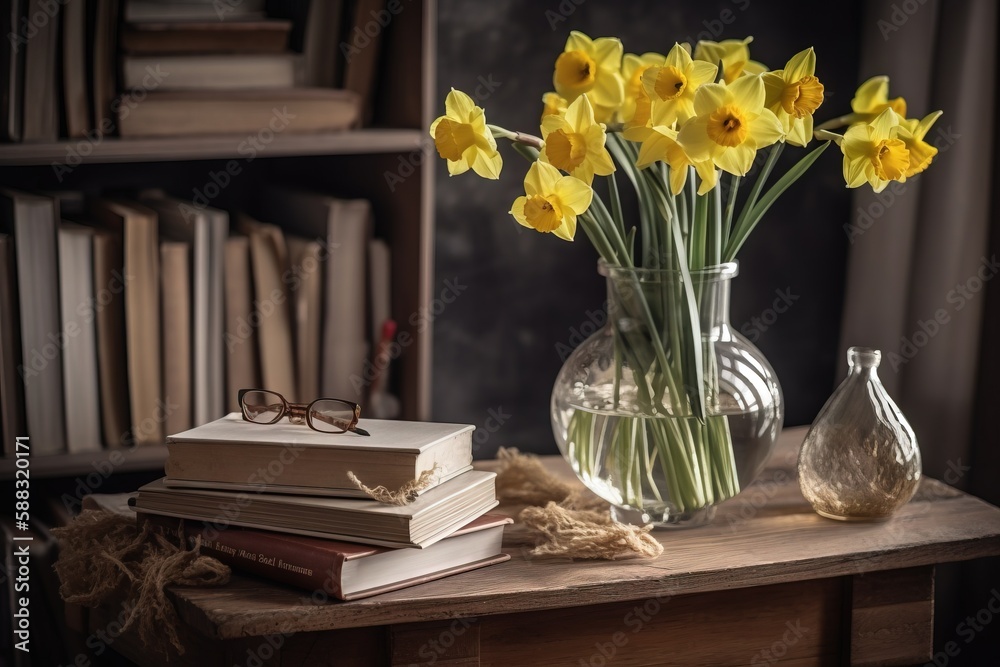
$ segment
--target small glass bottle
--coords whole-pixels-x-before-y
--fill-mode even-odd
[[[798,460],[798,472],[801,491],[817,513],[825,517],[840,520],[886,520],[913,496],[919,484],[921,473],[921,458],[915,433],[881,383],[876,371],[882,356],[878,350],[853,346],[848,352],[849,374],[821,410],[806,436]]]

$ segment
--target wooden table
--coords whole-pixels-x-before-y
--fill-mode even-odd
[[[932,479],[924,479],[917,496],[888,523],[841,523],[818,517],[801,497],[795,477],[795,457],[804,429],[787,430],[760,480],[723,506],[710,527],[655,533],[666,549],[658,559],[615,562],[578,562],[530,559],[525,548],[512,547],[510,562],[424,585],[351,603],[311,603],[307,594],[236,575],[226,588],[173,590],[188,651],[169,665],[421,665],[544,666],[661,665],[779,665],[786,667],[821,665],[909,665],[931,660],[934,564],[1000,554],[1000,510]],[[143,665],[156,662],[128,633],[114,640],[111,647]],[[109,627],[120,609],[101,609],[89,614],[90,631]],[[566,474],[569,468],[554,456],[548,464]]]

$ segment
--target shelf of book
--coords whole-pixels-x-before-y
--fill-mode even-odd
[[[99,451],[41,456],[35,456],[30,459],[30,478],[54,478],[71,477],[96,473],[106,477],[113,473],[147,471],[162,467],[167,457],[167,448],[165,444],[156,444],[118,449],[104,449]],[[16,458],[2,458],[0,462],[0,481],[10,480],[14,478],[16,468]]]
[[[72,167],[81,164],[144,162],[159,162],[208,159],[244,159],[251,154],[255,157],[286,157],[290,156],[404,153],[421,149],[425,134],[420,129],[372,128],[333,133],[313,134],[273,134],[268,137],[222,136],[136,139],[102,138],[87,138],[45,143],[0,144],[0,166],[61,165]]]

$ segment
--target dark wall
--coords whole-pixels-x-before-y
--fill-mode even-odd
[[[440,292],[449,280],[457,283],[459,296],[435,319],[433,417],[437,420],[477,424],[476,457],[491,457],[500,445],[555,454],[548,414],[550,390],[561,363],[560,350],[580,342],[576,332],[590,333],[604,301],[604,286],[595,269],[596,253],[581,233],[573,244],[520,227],[506,212],[520,193],[527,162],[501,143],[505,167],[500,181],[484,181],[470,172],[450,179],[443,161],[437,159],[436,281]],[[790,2],[755,0],[674,1],[552,0],[543,2],[523,0],[439,0],[437,110],[442,114],[444,96],[452,86],[473,95],[486,110],[488,122],[537,134],[542,94],[550,90],[553,64],[570,30],[578,29],[593,37],[619,35],[627,52],[668,51],[675,41],[755,36],[751,55],[776,70],[792,55],[811,45],[817,49],[819,77],[826,87],[827,100],[816,116],[823,119],[846,113],[857,84],[860,2],[849,0],[820,16],[803,4],[789,12]],[[843,183],[839,153],[833,146],[770,212],[740,254],[741,272],[733,286],[732,322],[759,346],[775,368],[787,399],[786,425],[809,424],[834,387],[847,241],[842,225],[849,219],[850,195]],[[775,172],[782,173],[806,152],[790,146]],[[767,311],[783,294],[792,303],[783,315]]]

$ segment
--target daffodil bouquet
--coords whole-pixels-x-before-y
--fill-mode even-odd
[[[876,76],[859,87],[848,113],[814,129],[813,117],[824,101],[824,86],[816,75],[816,57],[812,47],[796,54],[778,71],[750,59],[749,39],[695,44],[676,44],[665,53],[624,54],[619,38],[592,38],[572,31],[553,68],[554,91],[543,94],[540,136],[487,124],[485,113],[466,93],[452,89],[445,101],[446,113],[431,124],[430,133],[452,176],[471,170],[487,179],[499,179],[503,164],[496,140],[505,140],[529,162],[523,194],[512,203],[509,214],[523,226],[572,242],[579,226],[598,252],[605,269],[631,275],[632,286],[617,300],[628,319],[642,326],[622,329],[622,319],[613,316],[615,375],[611,410],[620,408],[624,373],[636,388],[632,409],[648,416],[666,418],[666,424],[644,431],[619,421],[610,436],[616,482],[612,502],[641,508],[650,492],[641,479],[652,479],[657,456],[669,483],[672,505],[682,510],[713,504],[740,491],[728,417],[718,410],[719,374],[702,318],[709,293],[697,276],[732,261],[778,197],[798,180],[833,142],[843,151],[843,171],[848,188],[869,183],[876,192],[925,170],[937,152],[924,138],[940,112],[920,120],[906,119],[905,101],[888,97],[888,78]],[[588,441],[599,427],[592,414],[582,409],[569,420],[567,437],[576,454],[570,459],[585,482],[593,475],[596,455]],[[786,145],[806,148],[817,144],[782,175],[771,177]],[[634,192],[638,219],[626,220],[622,207],[621,172]],[[646,282],[642,276],[647,271],[668,271],[676,280]],[[606,199],[594,193],[595,178],[606,179]],[[847,126],[844,136],[831,131]]]

